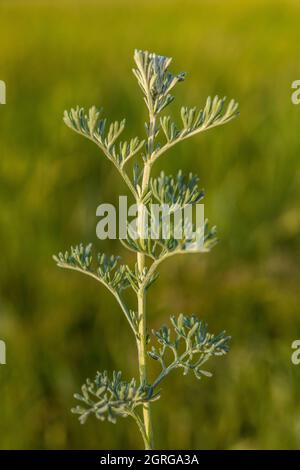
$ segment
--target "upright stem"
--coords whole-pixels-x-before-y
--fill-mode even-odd
[[[147,383],[147,354],[146,350],[147,332],[146,300],[145,286],[142,286],[138,292],[137,296],[138,298],[138,309],[139,327],[137,343],[138,345],[138,354],[140,379],[141,383]],[[148,156],[149,160],[145,163],[144,168],[142,184],[142,196],[144,195],[148,187],[149,183],[151,167],[151,163],[149,162],[154,146],[155,128],[156,124],[155,115],[150,111],[150,117],[148,141]],[[145,431],[147,439],[145,446],[147,450],[154,448],[154,444],[152,424],[151,416],[150,403],[143,404],[143,415]],[[139,272],[143,272],[145,265],[145,255],[142,253],[137,253],[137,261]],[[144,216],[144,214],[139,217],[139,233],[143,234]]]
[[[147,383],[147,365],[146,360],[147,356],[146,349],[146,304],[145,293],[142,289],[138,294],[138,313],[140,321],[139,322],[138,352],[139,360],[139,369],[140,379],[141,383]],[[154,445],[153,438],[153,433],[151,416],[150,403],[145,403],[143,406],[143,413],[145,432],[147,437],[147,441],[148,445],[146,445],[146,450],[152,449]],[[144,265],[144,261],[138,255],[138,263],[142,266]]]

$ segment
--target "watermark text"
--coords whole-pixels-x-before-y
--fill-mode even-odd
[[[6,85],[4,81],[2,80],[0,80],[0,104],[6,104]]]
[[[0,340],[0,365],[5,365],[6,363],[6,345],[4,341],[2,340]]]
[[[97,207],[96,214],[100,219],[97,224],[96,229],[96,234],[99,239],[127,239],[128,237],[134,240],[140,239],[163,240],[168,240],[172,239],[179,240],[193,240],[199,249],[204,245],[204,204],[198,204],[193,205],[187,204],[183,207],[178,204],[158,204],[152,203],[148,204],[138,203],[128,206],[126,196],[119,196],[119,207],[117,208],[112,204],[105,203],[101,204]]]

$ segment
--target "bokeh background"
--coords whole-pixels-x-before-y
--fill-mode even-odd
[[[122,315],[105,289],[80,274],[59,270],[51,259],[52,254],[81,241],[93,241],[98,250],[124,254],[119,242],[100,242],[95,236],[96,208],[100,202],[116,202],[118,194],[127,194],[123,183],[96,146],[71,132],[62,122],[63,110],[77,104],[103,106],[106,115],[114,119],[127,117],[128,135],[142,135],[146,114],[140,91],[131,72],[134,48],[146,49],[174,57],[173,71],[188,71],[187,80],[178,86],[171,112],[176,118],[181,105],[203,105],[207,95],[219,94],[238,99],[242,115],[232,123],[200,135],[177,147],[158,162],[155,171],[175,172],[179,168],[198,173],[206,192],[205,211],[211,222],[217,224],[221,241],[209,255],[170,259],[162,268],[160,279],[149,295],[150,327],[160,327],[173,312],[197,313],[208,322],[212,331],[227,330],[233,337],[230,355],[210,362],[214,377],[199,382],[176,371],[164,385],[162,399],[153,406],[157,448],[213,449],[300,448],[300,368],[291,363],[291,342],[300,337],[299,287],[300,108],[291,103],[291,82],[300,78],[299,1],[220,0],[120,1],[0,1],[0,78],[7,83],[7,104],[0,107],[0,237],[1,247],[0,280],[0,337],[7,343],[7,365],[0,367],[0,449],[39,449],[142,448],[142,443],[132,421],[121,419],[116,426],[91,419],[82,427],[69,410],[74,404],[73,396],[87,376],[93,377],[96,370],[120,368],[128,378],[137,372],[135,345]],[[133,262],[133,258],[125,254],[125,261]]]

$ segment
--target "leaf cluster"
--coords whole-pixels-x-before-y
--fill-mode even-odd
[[[134,59],[137,67],[132,70],[144,95],[145,102],[149,110],[157,115],[159,113],[175,99],[170,93],[171,91],[177,83],[183,81],[186,73],[182,72],[174,75],[167,70],[172,60],[171,58],[151,53],[147,51],[135,50]]]
[[[195,107],[191,108],[185,107],[181,107],[181,113],[182,127],[179,129],[176,124],[172,121],[170,116],[165,116],[160,119],[161,127],[168,143],[173,143],[188,137],[199,132],[203,131],[215,126],[225,124],[238,115],[238,103],[231,99],[226,109],[225,105],[226,97],[220,98],[216,95],[214,98],[208,97],[204,108],[199,110]]]
[[[133,414],[136,407],[148,402],[151,402],[159,398],[158,394],[154,394],[152,388],[143,384],[138,385],[134,378],[128,382],[123,380],[121,371],[113,371],[111,379],[106,370],[102,373],[98,371],[94,380],[87,379],[85,384],[81,387],[81,393],[75,393],[74,398],[80,401],[82,405],[75,406],[71,411],[79,416],[80,423],[84,424],[89,416],[93,414],[98,419],[102,421],[106,419],[112,423],[116,422],[117,417],[126,417]]]
[[[230,338],[224,331],[217,335],[209,333],[207,328],[207,324],[200,320],[194,315],[188,316],[181,313],[177,319],[173,316],[171,317],[172,329],[166,326],[164,326],[157,331],[153,330],[153,333],[160,347],[153,347],[147,354],[153,359],[159,361],[162,367],[162,372],[155,386],[173,369],[178,368],[182,368],[185,376],[190,371],[194,372],[195,377],[199,379],[203,376],[211,376],[212,374],[201,367],[213,356],[220,356],[226,354],[229,349],[229,342]],[[173,361],[167,364],[166,359],[168,349],[173,355]]]
[[[53,258],[59,267],[64,268],[78,270],[91,275],[96,278],[108,287],[118,293],[129,287],[129,282],[127,274],[128,267],[125,265],[119,265],[120,256],[109,256],[103,253],[98,253],[96,256],[96,262],[93,264],[92,245],[91,243],[85,246],[82,243],[74,247],[70,247],[70,251],[61,252],[57,255],[54,255]]]
[[[116,141],[122,133],[125,127],[126,120],[116,121],[110,124],[107,130],[107,118],[100,118],[103,109],[97,109],[94,105],[86,112],[84,108],[77,106],[69,111],[65,111],[63,119],[66,125],[75,131],[95,142],[103,151],[108,158],[118,167],[122,169],[125,164],[135,155],[139,152],[144,145],[145,141],[143,140],[140,141],[137,137],[133,138],[128,141],[120,141],[117,146]]]

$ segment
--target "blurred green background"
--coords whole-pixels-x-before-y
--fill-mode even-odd
[[[95,236],[96,208],[101,202],[116,202],[118,194],[127,194],[123,183],[95,145],[71,132],[62,122],[63,110],[77,104],[102,106],[111,119],[126,117],[130,135],[142,135],[146,115],[142,97],[131,71],[134,48],[146,49],[174,57],[173,71],[188,71],[187,82],[178,86],[171,112],[176,116],[181,105],[202,105],[209,94],[232,96],[240,102],[241,116],[231,123],[196,137],[177,147],[158,162],[155,171],[175,172],[178,168],[199,173],[201,185],[206,188],[205,211],[211,222],[217,224],[221,241],[209,255],[170,259],[163,267],[160,279],[149,295],[150,327],[160,327],[173,312],[197,313],[208,322],[211,330],[216,332],[224,328],[233,336],[231,351],[226,357],[210,362],[214,377],[199,382],[176,371],[163,386],[162,399],[153,406],[157,448],[205,448],[209,449],[300,448],[300,367],[291,364],[291,342],[300,337],[299,289],[300,108],[291,104],[291,82],[300,78],[300,4],[296,1],[222,0],[122,1],[1,1],[0,5],[0,78],[7,83],[7,104],[0,107],[0,231],[1,253],[0,284],[0,337],[7,343],[7,365],[0,367],[0,449],[142,448],[142,444],[133,422],[121,418],[116,426],[90,419],[83,428],[69,410],[75,404],[72,396],[87,376],[93,377],[96,370],[120,368],[128,378],[137,372],[135,346],[129,330],[115,302],[103,288],[80,274],[59,270],[51,259],[52,254],[81,241],[92,241],[98,249],[117,254],[124,252],[119,242],[100,242]]]

